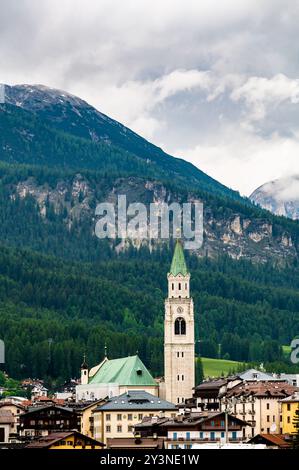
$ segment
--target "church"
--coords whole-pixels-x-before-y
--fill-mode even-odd
[[[138,355],[109,360],[106,353],[102,362],[89,370],[85,360],[81,367],[81,384],[76,387],[76,400],[97,400],[107,397],[117,396],[132,390],[140,390],[145,391],[175,404],[181,403],[186,399],[192,397],[195,380],[195,354],[194,323],[194,311],[193,300],[190,296],[190,274],[187,267],[181,241],[177,240],[169,273],[167,274],[168,284],[168,295],[165,301],[164,336],[164,379],[161,383],[154,379]]]

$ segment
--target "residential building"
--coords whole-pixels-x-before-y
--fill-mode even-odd
[[[42,436],[28,444],[25,448],[32,449],[66,450],[83,449],[102,449],[104,446],[104,444],[91,438],[86,436],[78,431],[71,431],[67,432],[61,432],[51,433],[46,436]]]
[[[10,442],[10,438],[14,424],[14,417],[11,411],[7,410],[1,410],[0,408],[0,443],[6,443]]]
[[[299,410],[299,392],[295,392],[295,393],[281,400],[282,426],[282,434],[292,434],[297,431],[294,426],[294,422],[295,412]]]
[[[134,429],[136,424],[142,421],[145,416],[157,417],[162,416],[173,417],[178,413],[175,405],[145,391],[136,390],[132,390],[119,396],[108,399],[106,403],[97,407],[93,412],[94,420],[94,438],[106,443],[108,438],[127,438],[134,436]]]
[[[80,410],[81,424],[80,429],[83,434],[87,436],[92,437],[94,436],[94,417],[93,413],[95,409],[106,402],[106,400],[99,400],[92,402],[88,403],[83,406],[78,409]]]
[[[190,274],[187,268],[181,242],[177,240],[171,265],[170,270],[167,276],[168,282],[168,296],[165,301],[164,340],[164,387],[161,383],[161,389],[160,396],[173,403],[178,404],[191,397],[195,381],[195,364],[194,311],[193,300],[190,296]]]
[[[146,450],[158,450],[164,448],[164,438],[146,438],[132,437],[130,438],[107,438],[107,449],[119,450],[123,450],[127,449],[132,450],[137,450],[141,449],[145,451]]]
[[[0,425],[0,441],[3,442],[12,442],[18,440],[18,428],[20,420],[20,415],[26,411],[26,407],[20,403],[4,399],[0,401],[0,421],[3,421]],[[1,431],[1,427],[4,428],[4,420],[9,420],[9,427],[6,421],[6,432],[4,433],[7,437],[5,441],[1,441],[3,437],[3,431]]]
[[[19,435],[24,438],[29,438],[41,436],[45,436],[53,432],[63,431],[78,430],[80,429],[80,414],[71,409],[55,405],[50,405],[48,406],[38,406],[30,408],[27,412],[20,415]]]
[[[251,382],[244,382],[229,389],[219,397],[221,410],[228,409],[237,417],[251,424],[251,432],[247,435],[248,439],[258,434],[282,434],[282,418],[280,401],[285,398],[292,395],[296,390],[296,388],[283,381],[253,381]]]
[[[282,434],[258,434],[249,440],[250,445],[251,444],[264,445],[268,448],[279,449],[286,449],[291,448],[292,444],[291,440],[286,435]]]
[[[218,442],[234,442],[232,443],[242,442],[245,438],[246,432],[246,428],[250,426],[245,421],[241,420],[230,414],[226,414],[223,412],[202,412],[198,413],[187,413],[183,415],[179,415],[174,418],[169,419],[151,420],[145,419],[135,427],[135,436],[148,437],[160,437],[165,439],[165,447],[170,449],[181,448],[193,448],[195,444],[202,444]]]

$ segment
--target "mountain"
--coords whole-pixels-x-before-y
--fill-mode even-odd
[[[0,158],[11,162],[56,165],[70,168],[100,170],[110,170],[113,165],[119,170],[129,170],[131,174],[157,177],[171,180],[175,179],[183,185],[229,196],[236,199],[240,199],[239,194],[227,188],[191,164],[181,159],[170,156],[161,149],[150,143],[123,125],[103,114],[79,98],[65,92],[40,85],[21,85],[11,86],[5,85],[5,104],[0,107],[0,125],[4,132],[0,138],[0,148],[5,149],[5,155]],[[11,130],[12,126],[16,126],[18,130]]]
[[[12,87],[6,85],[6,103],[0,106],[0,172],[2,191],[0,236],[4,236],[13,245],[21,245],[59,256],[87,260],[98,257],[98,241],[94,235],[94,211],[97,203],[107,200],[115,201],[118,194],[126,194],[129,202],[175,202],[200,201],[204,203],[204,244],[198,254],[215,257],[226,253],[234,259],[246,258],[259,262],[275,261],[284,262],[296,258],[298,251],[299,229],[297,224],[280,220],[254,206],[236,192],[222,185],[192,165],[183,160],[172,157],[125,127],[104,115],[80,99],[67,93],[42,86],[21,85]],[[19,205],[18,219],[12,225],[10,219],[15,219],[14,206]],[[40,228],[35,232],[31,229],[30,220]],[[16,229],[22,220],[23,230]]]
[[[163,370],[163,303],[167,288],[166,281],[173,250],[172,240],[152,245],[148,242],[123,244],[118,240],[99,240],[95,235],[95,206],[102,201],[115,202],[118,194],[126,194],[128,202],[173,202],[202,201],[204,206],[204,246],[195,253],[186,252],[187,263],[192,274],[191,287],[196,307],[196,338],[200,340],[201,355],[218,358],[220,342],[222,354],[238,361],[270,362],[283,360],[281,344],[289,344],[299,326],[299,269],[298,264],[299,242],[299,223],[270,213],[217,182],[190,164],[166,154],[125,127],[100,113],[81,100],[66,93],[39,86],[7,87],[7,103],[0,105],[0,335],[6,344],[7,370],[11,376],[20,377],[29,376],[62,380],[77,375],[85,350],[91,365],[100,361],[107,342],[110,358],[138,353],[154,374],[161,374]],[[274,368],[287,370],[288,364],[284,363]],[[49,351],[49,337],[53,340]]]
[[[295,175],[268,182],[258,188],[251,194],[250,198],[253,202],[277,215],[284,216],[294,220],[299,220],[299,175]]]

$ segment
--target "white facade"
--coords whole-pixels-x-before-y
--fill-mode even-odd
[[[115,383],[110,383],[108,384],[84,384],[76,386],[76,401],[84,401],[99,400],[108,397],[117,396],[121,394],[119,384]]]

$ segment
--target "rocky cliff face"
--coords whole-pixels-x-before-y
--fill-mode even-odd
[[[237,213],[221,214],[204,201],[200,201],[195,194],[190,193],[183,196],[173,192],[162,183],[134,177],[122,178],[117,179],[103,189],[103,181],[95,182],[77,172],[73,177],[59,180],[52,188],[47,184],[39,185],[33,177],[20,181],[13,187],[11,197],[23,198],[30,195],[37,201],[41,215],[47,220],[47,213],[49,206],[57,213],[64,213],[65,229],[70,229],[76,221],[85,220],[90,224],[90,231],[94,234],[96,220],[95,215],[95,208],[98,202],[107,201],[116,203],[117,195],[126,194],[127,202],[142,202],[148,206],[150,203],[165,202],[169,204],[174,201],[181,203],[188,201],[198,201],[204,203],[204,240],[203,245],[199,252],[199,256],[206,256],[215,257],[220,254],[226,254],[235,259],[245,258],[260,262],[265,262],[270,259],[280,261],[297,257],[297,248],[290,234],[282,229],[274,232],[272,224],[268,219],[250,218]],[[128,245],[123,242],[116,246],[117,251],[124,249]],[[140,242],[132,243],[139,247]],[[142,244],[149,244],[146,239]],[[155,246],[157,242],[150,245]]]
[[[277,215],[284,216],[295,220],[299,220],[299,175],[296,175],[269,182],[263,185],[254,191],[250,197],[251,200],[255,203]]]

